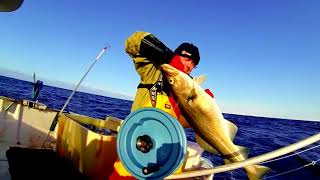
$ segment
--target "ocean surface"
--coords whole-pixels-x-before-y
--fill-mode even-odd
[[[320,122],[310,121],[291,120],[283,119],[259,117],[228,114],[224,114],[224,117],[238,126],[238,132],[234,141],[238,145],[244,146],[249,148],[249,157],[253,157],[259,155],[270,152],[296,142],[312,135],[320,132]],[[271,168],[271,172],[266,175],[264,179],[291,179],[298,180],[302,179],[307,180],[320,179],[320,147],[316,147],[320,144],[319,142],[301,150],[312,149],[284,159],[263,164]],[[92,117],[104,119],[108,116],[114,116],[123,119],[130,113],[131,101],[96,95],[80,92],[76,92],[66,109],[66,111],[87,115]],[[0,76],[0,96],[5,96],[17,99],[31,99],[32,93],[32,83],[7,77]],[[45,85],[40,93],[38,100],[53,109],[60,110],[71,93],[70,90]],[[215,174],[214,179],[248,179],[243,169],[238,169],[231,172],[221,173]],[[214,166],[223,165],[223,159],[218,155],[214,155],[204,151],[203,156],[211,160]],[[190,129],[186,130],[188,140],[194,141],[194,132]],[[315,162],[314,166],[309,164]]]

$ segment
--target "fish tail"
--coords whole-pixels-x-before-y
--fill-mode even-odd
[[[249,166],[245,168],[248,176],[249,180],[257,180],[262,179],[267,172],[271,169],[265,166],[257,165],[251,165],[253,166]]]
[[[252,165],[250,166],[245,167],[246,172],[248,176],[249,180],[255,180],[262,179],[265,174],[271,169],[265,166],[257,165]],[[225,164],[229,164],[233,162],[237,162],[242,160],[247,159],[249,151],[248,150],[246,147],[238,146],[236,144],[238,151],[234,152],[230,154],[224,155],[224,160]]]

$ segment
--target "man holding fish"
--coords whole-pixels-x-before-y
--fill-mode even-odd
[[[141,79],[131,110],[134,111],[144,107],[151,107],[158,108],[170,114],[178,120],[184,128],[191,127],[195,130],[197,141],[201,147],[208,151],[221,153],[225,159],[225,163],[243,161],[247,157],[245,148],[233,144],[232,142],[237,130],[236,126],[230,122],[224,119],[222,114],[213,97],[213,95],[209,89],[203,90],[199,84],[206,80],[204,76],[193,78],[190,75],[191,72],[200,61],[199,49],[194,45],[190,43],[183,43],[173,52],[152,34],[147,32],[135,32],[126,40],[125,47],[126,51],[133,60],[135,68]],[[260,179],[267,172],[269,168],[257,165],[245,167],[249,179]],[[115,170],[111,176],[118,179],[121,178],[128,179],[132,178],[129,173],[125,170],[120,161],[117,161],[114,166]]]

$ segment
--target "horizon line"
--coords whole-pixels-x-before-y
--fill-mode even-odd
[[[119,99],[128,101],[132,101],[134,100],[134,96],[120,93],[117,93],[101,89],[93,88],[83,85],[77,89],[77,91],[94,95],[97,95],[106,97]],[[260,114],[261,115],[253,114],[249,114],[238,112],[239,113],[222,112],[222,114],[238,115],[241,116],[256,117],[272,119],[294,120],[301,121],[305,121],[320,122],[320,120],[314,119],[302,119],[283,117],[278,117],[268,116]],[[6,77],[24,81],[31,82],[30,79],[32,76],[22,72],[11,70],[10,70],[0,67],[0,69],[4,69],[8,73],[0,73],[1,76],[5,76]],[[75,86],[75,84],[62,81],[58,80],[43,79],[50,83],[44,85],[63,89],[73,91]],[[18,75],[16,74],[11,75],[13,74],[11,73],[18,73]]]

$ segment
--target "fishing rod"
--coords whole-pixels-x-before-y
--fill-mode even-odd
[[[43,147],[46,142],[47,141],[48,137],[52,131],[54,131],[56,126],[58,122],[58,119],[64,111],[66,107],[70,101],[76,91],[80,85],[81,83],[87,75],[92,68],[100,58],[105,51],[111,46],[108,45],[102,49],[100,53],[99,53],[95,59],[95,60],[91,65],[79,82],[72,92],[62,108],[56,115],[50,127],[49,131],[45,140],[42,146]]]
[[[199,176],[203,176],[217,173],[229,171],[240,168],[255,164],[257,164],[273,159],[292,152],[312,144],[317,142],[320,141],[320,133],[316,134],[299,141],[295,143],[281,148],[268,153],[253,157],[246,160],[234,163],[223,165],[222,165],[208,169],[198,170],[196,170],[185,172],[178,174],[173,174],[165,178],[166,179],[179,179],[195,177]]]
[[[58,112],[54,119],[50,127],[50,131],[54,131],[58,121],[58,117],[61,115],[68,104],[76,91],[80,85],[81,83],[87,75],[92,68],[102,55],[109,47],[110,46],[106,46],[106,48],[105,46],[97,56],[95,59],[95,60],[91,65],[79,82],[75,88],[72,92],[62,108],[59,113]]]

